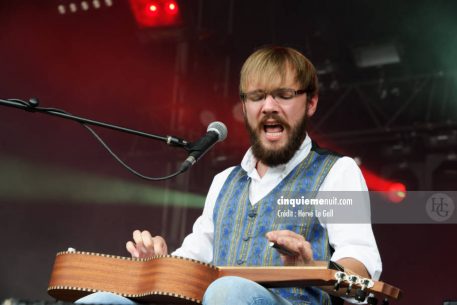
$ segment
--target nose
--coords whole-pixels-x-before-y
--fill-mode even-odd
[[[278,102],[274,99],[272,95],[268,94],[265,98],[265,100],[263,104],[262,111],[264,113],[271,113],[278,112],[278,108],[279,106]]]

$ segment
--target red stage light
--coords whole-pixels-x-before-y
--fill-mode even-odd
[[[178,7],[176,3],[174,2],[168,2],[165,7],[166,7],[166,12],[171,15],[177,14],[178,12]]]
[[[407,193],[406,186],[402,183],[394,181],[390,181],[381,177],[370,171],[364,168],[361,168],[362,172],[367,184],[369,190],[375,191],[382,192],[388,200],[394,203],[398,203],[402,202],[405,198]]]
[[[391,183],[388,190],[387,197],[391,202],[395,203],[399,203],[405,199],[406,195],[406,188],[404,184],[402,183],[396,182],[398,183]]]
[[[179,13],[179,8],[177,2],[168,0],[130,0],[130,4],[132,11],[139,26],[143,28],[148,27],[166,27],[179,25],[181,23],[181,19]]]

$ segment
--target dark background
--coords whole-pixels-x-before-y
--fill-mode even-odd
[[[306,54],[317,67],[321,83],[319,109],[311,124],[311,133],[320,145],[360,159],[364,167],[386,179],[404,182],[409,190],[455,190],[457,185],[457,95],[457,25],[455,1],[297,1],[228,1],[195,0],[179,2],[184,24],[177,28],[139,29],[127,1],[115,1],[110,8],[103,3],[100,8],[59,15],[57,5],[69,6],[70,1],[18,1],[0,1],[0,98],[38,98],[42,106],[61,108],[73,114],[158,134],[170,134],[193,140],[201,136],[209,122],[219,119],[228,126],[229,138],[218,145],[187,173],[166,182],[148,182],[131,175],[113,160],[84,128],[74,122],[0,106],[0,217],[1,223],[0,298],[48,299],[46,288],[55,253],[70,247],[87,251],[126,255],[124,245],[135,228],[146,229],[166,237],[172,250],[178,246],[200,213],[205,194],[214,175],[225,168],[238,163],[249,145],[240,116],[237,92],[239,70],[244,59],[255,49],[265,44],[279,44],[294,47]],[[404,289],[403,304],[440,304],[447,299],[457,299],[455,249],[456,224],[373,225],[383,262],[382,280]],[[109,145],[130,165],[148,175],[158,176],[173,172],[185,157],[185,153],[151,140],[95,128]],[[394,44],[400,56],[400,63],[364,68],[357,67],[354,52],[361,47]]]

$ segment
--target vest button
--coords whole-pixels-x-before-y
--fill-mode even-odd
[[[238,259],[237,262],[238,265],[242,265],[244,262],[244,260],[240,259]]]
[[[250,211],[248,215],[250,218],[253,218],[258,214],[254,211]]]
[[[251,236],[247,235],[243,237],[243,241],[247,241],[251,238],[249,237]]]

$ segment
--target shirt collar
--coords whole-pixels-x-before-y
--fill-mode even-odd
[[[288,163],[282,164],[268,169],[267,174],[273,173],[274,174],[279,174],[285,176],[307,156],[311,149],[312,143],[310,138],[307,134],[305,138],[300,147]],[[249,149],[244,156],[241,163],[241,167],[246,171],[248,176],[251,178],[261,179],[257,172],[256,168],[257,160],[254,156],[252,152],[252,148]]]

